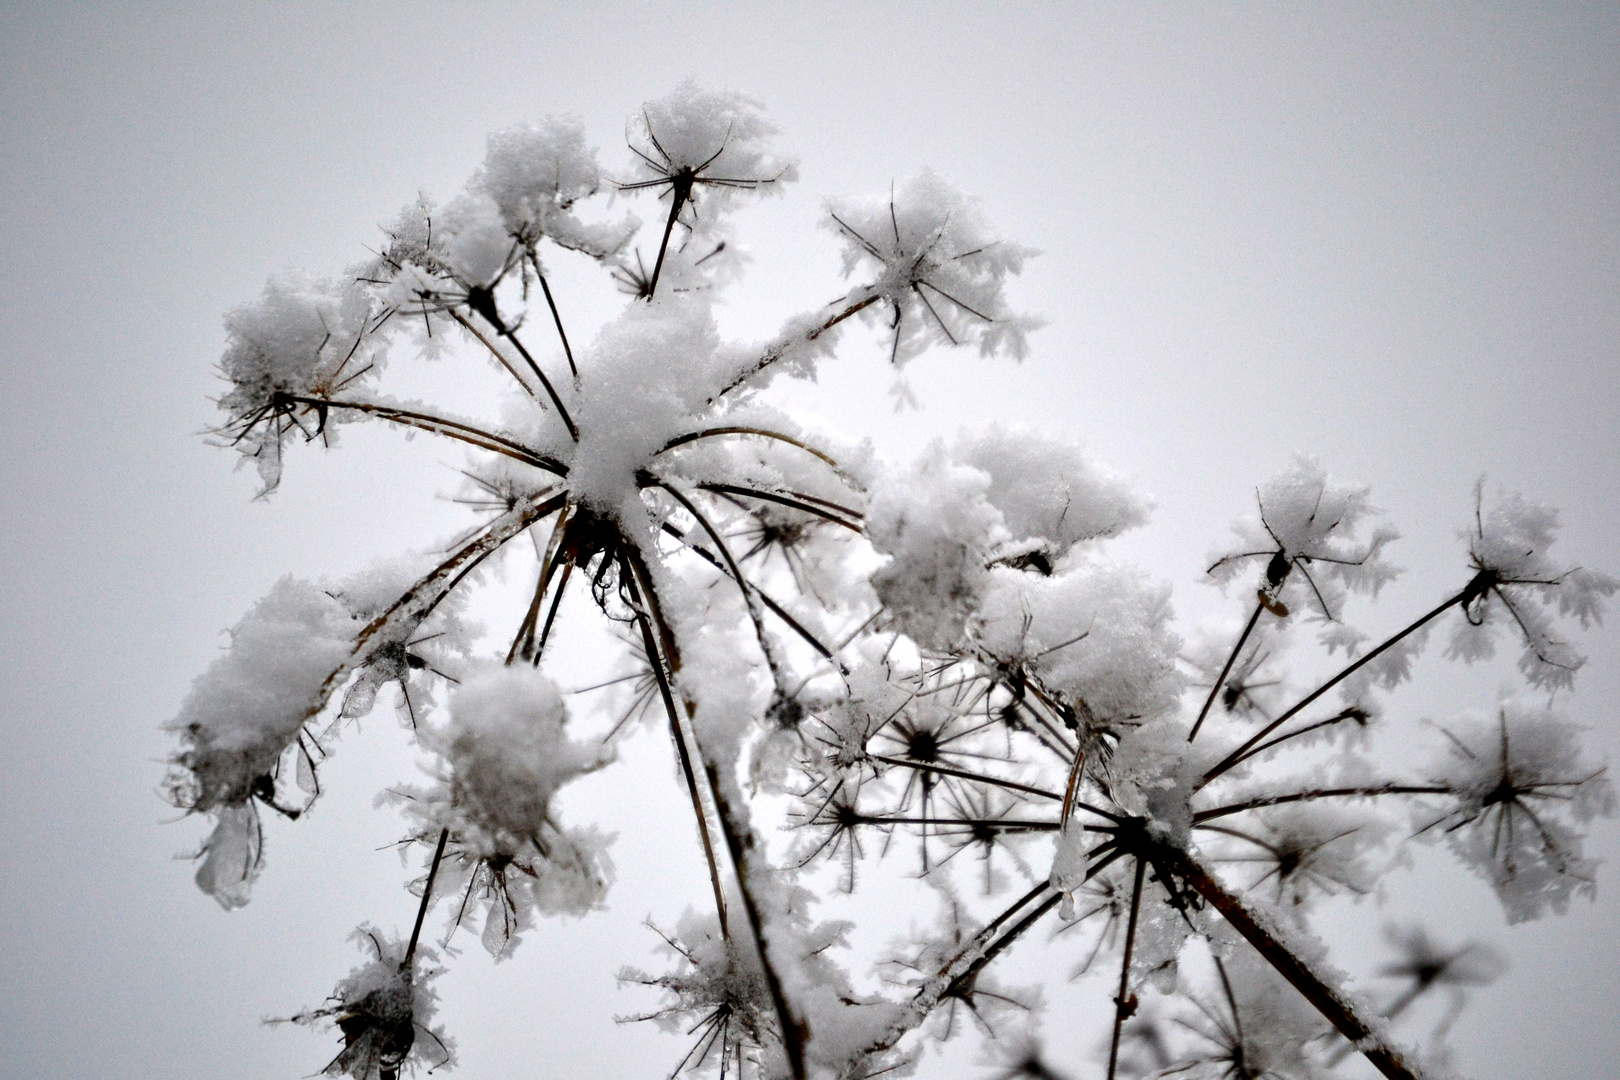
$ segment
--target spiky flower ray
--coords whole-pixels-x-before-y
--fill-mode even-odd
[[[1375,697],[1405,681],[1433,623],[1455,615],[1452,652],[1481,657],[1499,630],[1525,641],[1524,673],[1536,687],[1564,687],[1580,665],[1556,619],[1595,620],[1615,579],[1550,561],[1551,511],[1510,495],[1479,506],[1458,591],[1379,641],[1349,624],[1392,574],[1365,488],[1335,481],[1309,458],[1256,488],[1255,517],[1209,566],[1217,582],[1253,579],[1235,614],[1243,629],[1187,659],[1165,586],[1109,558],[1107,540],[1146,521],[1147,504],[1070,445],[1002,426],[933,444],[913,466],[879,465],[863,447],[829,447],[762,396],[773,378],[812,378],[851,317],[873,318],[889,335],[882,357],[898,367],[935,345],[1022,357],[1033,321],[1012,311],[1004,291],[1030,253],[992,234],[977,206],[931,174],[828,210],[854,280],[838,300],[786,320],[778,336],[749,346],[722,340],[712,305],[740,268],[729,213],[794,179],[756,102],[687,85],[632,117],[630,169],[609,180],[569,121],[502,132],[467,190],[447,204],[407,206],[376,256],[336,281],[285,275],[229,318],[221,439],[255,464],[268,494],[302,442],[331,447],[348,424],[374,422],[463,448],[470,530],[394,582],[392,594],[287,580],[249,614],[182,710],[171,789],[178,804],[215,818],[197,880],[227,907],[243,903],[263,861],[259,805],[293,816],[320,794],[316,771],[338,719],[357,719],[394,682],[419,745],[433,757],[429,787],[400,792],[423,861],[411,945],[376,977],[389,1001],[363,1008],[343,986],[329,1016],[374,1033],[341,1064],[380,1074],[411,1066],[422,921],[445,908],[450,933],[478,915],[490,953],[504,958],[538,915],[586,913],[602,903],[612,875],[602,836],[563,820],[556,798],[577,777],[607,768],[643,713],[666,731],[712,895],[670,941],[678,970],[629,980],[669,996],[645,1016],[680,1022],[694,1041],[675,1069],[783,1077],[883,1075],[915,1059],[921,1043],[969,1028],[955,1014],[1018,997],[991,988],[999,958],[1046,938],[1069,966],[1108,972],[1112,1075],[1145,986],[1194,1001],[1220,1069],[1248,1069],[1243,988],[1198,986],[1177,965],[1187,941],[1250,949],[1389,1076],[1418,1076],[1366,1003],[1346,993],[1307,931],[1319,893],[1369,890],[1406,835],[1389,824],[1392,803],[1450,845],[1527,917],[1590,890],[1579,831],[1613,806],[1601,774],[1546,711],[1504,706],[1494,754],[1463,727],[1440,725],[1442,764],[1384,768],[1329,738],[1386,724]],[[812,920],[813,887],[829,880],[861,902],[865,863],[915,842],[905,864],[950,916],[896,946],[887,987],[863,984],[840,965],[846,925]],[[460,364],[470,352],[507,384],[494,421],[384,395],[390,345],[408,334]],[[628,699],[603,739],[580,735],[573,713],[601,699],[552,680],[558,649],[591,608],[617,632]],[[567,331],[572,298],[553,291],[544,259],[554,247],[585,255],[633,297],[589,342]],[[522,613],[483,657],[457,613],[503,557]],[[1290,704],[1284,632],[1304,619],[1321,623],[1321,644],[1345,666]],[[638,222],[590,218],[592,196],[609,190],[667,200],[651,268],[632,246]]]

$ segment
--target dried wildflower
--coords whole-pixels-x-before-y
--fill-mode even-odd
[[[333,1024],[341,1031],[344,1047],[321,1071],[328,1076],[348,1076],[356,1080],[397,1080],[403,1070],[424,1067],[430,1072],[453,1063],[453,1045],[439,1027],[430,1027],[436,1011],[437,995],[429,985],[443,970],[430,965],[436,960],[431,951],[419,948],[412,952],[397,939],[385,938],[372,927],[360,927],[351,939],[369,944],[376,958],[360,965],[338,983],[326,1005],[292,1016],[290,1022],[311,1026]]]

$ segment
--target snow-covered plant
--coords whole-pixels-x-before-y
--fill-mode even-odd
[[[442,206],[418,199],[387,225],[378,253],[333,279],[284,274],[227,319],[219,439],[254,464],[268,495],[299,444],[333,445],[342,425],[373,421],[461,446],[471,525],[434,554],[387,562],[343,582],[283,579],[245,616],[180,708],[169,788],[175,803],[214,822],[198,854],[197,884],[227,908],[244,904],[263,864],[262,809],[296,819],[321,794],[317,771],[333,740],[388,691],[423,758],[427,781],[390,790],[422,866],[408,946],[365,932],[377,957],[337,985],[330,1004],[295,1019],[335,1021],[346,1043],[326,1072],[364,1078],[448,1063],[418,937],[436,905],[449,943],[465,927],[499,960],[542,915],[587,916],[611,897],[610,837],[560,810],[575,780],[612,767],[619,742],[664,730],[710,888],[667,937],[671,969],[620,976],[647,1001],[636,1013],[693,1039],[676,1068],[765,1077],[869,1077],[915,1065],[929,1040],[1029,1023],[1042,994],[998,983],[997,959],[1048,932],[1053,971],[1108,971],[1106,1075],[1324,1077],[1353,1049],[1391,1078],[1422,1075],[1418,1057],[1393,1043],[1387,1023],[1428,988],[1487,982],[1485,952],[1444,952],[1407,930],[1391,973],[1412,983],[1387,1006],[1350,990],[1311,931],[1323,896],[1372,897],[1414,834],[1439,841],[1488,880],[1515,919],[1534,918],[1594,888],[1581,830],[1615,806],[1602,768],[1584,761],[1575,730],[1540,701],[1509,697],[1486,721],[1407,717],[1382,697],[1406,680],[1434,625],[1451,623],[1449,654],[1472,661],[1511,637],[1532,689],[1566,688],[1581,663],[1560,621],[1595,622],[1617,579],[1553,560],[1555,514],[1514,494],[1479,495],[1454,593],[1399,629],[1370,635],[1349,622],[1398,573],[1384,556],[1395,537],[1367,493],[1305,456],[1256,488],[1254,504],[1207,566],[1211,581],[1241,594],[1232,628],[1182,630],[1165,584],[1109,555],[1108,540],[1146,522],[1150,505],[1069,443],[1007,425],[938,440],[910,465],[819,438],[784,410],[774,380],[813,378],[854,315],[877,326],[882,362],[899,369],[933,347],[972,346],[987,359],[1023,357],[1035,320],[1015,312],[1006,290],[1032,252],[999,237],[976,203],[927,170],[874,198],[830,200],[826,221],[843,245],[847,291],[759,343],[727,341],[714,317],[716,300],[740,272],[733,214],[797,177],[757,102],[687,84],[633,112],[624,166],[603,170],[577,121],[555,120],[498,133],[465,191]],[[856,965],[843,919],[816,920],[817,902],[858,915],[867,869],[907,837],[927,927]],[[403,346],[463,364],[487,361],[506,388],[478,417],[385,394],[388,360]],[[559,689],[555,646],[595,613],[616,631],[629,709],[614,717]],[[589,341],[570,340],[548,260],[577,259],[629,296]],[[497,589],[480,571],[500,558],[522,591],[499,640],[487,643],[463,617],[469,596]],[[1031,1028],[1005,1040],[1012,1075],[1051,1076]],[[661,224],[636,248],[640,222],[602,206],[612,194],[657,200]],[[1305,622],[1337,668],[1294,663]]]
[[[290,1022],[311,1026],[334,1024],[340,1033],[344,1046],[322,1071],[326,1076],[348,1076],[356,1080],[396,1080],[403,1067],[425,1064],[429,1071],[452,1063],[454,1056],[453,1044],[440,1029],[427,1026],[437,1011],[437,993],[428,985],[444,969],[433,966],[436,956],[431,950],[419,948],[415,933],[407,946],[392,938],[384,940],[374,928],[360,927],[352,936],[370,946],[376,957],[358,966],[335,987],[326,1005],[289,1017]]]

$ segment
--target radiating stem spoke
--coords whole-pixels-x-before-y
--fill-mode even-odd
[[[1136,861],[1122,963],[1110,1044],[1110,1049],[1106,1080],[1114,1080],[1117,1069],[1119,1045],[1124,1022],[1134,1010],[1129,993],[1129,979],[1136,932],[1144,884],[1146,861],[1139,855]]]

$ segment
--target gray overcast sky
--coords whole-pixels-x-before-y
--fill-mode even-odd
[[[189,866],[170,859],[200,835],[157,800],[167,720],[240,614],[282,573],[335,573],[450,530],[440,460],[353,439],[371,455],[301,456],[270,503],[198,436],[212,421],[221,314],[288,265],[336,272],[419,187],[448,198],[478,163],[490,130],[555,111],[582,115],[610,168],[623,160],[624,117],[686,76],[763,99],[804,166],[798,190],[741,222],[758,258],[724,318],[737,334],[757,334],[838,292],[831,244],[813,229],[822,195],[871,193],[927,164],[979,196],[1004,235],[1041,249],[1014,297],[1049,320],[1021,368],[934,355],[915,366],[922,411],[892,418],[877,364],[839,364],[807,402],[852,431],[875,426],[894,455],[985,417],[1024,421],[1075,438],[1158,499],[1156,521],[1125,549],[1174,585],[1185,616],[1229,614],[1196,580],[1204,553],[1294,450],[1316,452],[1337,475],[1366,480],[1405,534],[1396,558],[1414,570],[1380,605],[1390,622],[1459,580],[1458,529],[1481,473],[1564,508],[1565,552],[1620,571],[1620,9],[1613,5],[907,5],[5,5],[0,8],[0,463],[5,754],[0,762],[0,1072],[21,1077],[284,1078],[318,1069],[324,1042],[254,1022],[317,1001],[353,960],[341,935],[358,920],[405,921],[396,860],[371,851],[398,831],[368,800],[407,758],[364,763],[358,738],[333,761],[333,799],[312,820],[272,832],[269,870],[252,906],[227,916],[191,887]],[[612,987],[619,963],[647,964],[643,915],[669,920],[703,885],[624,826],[611,913],[537,933],[511,965],[468,951],[445,987],[467,1077],[657,1075],[679,1056],[673,1041],[610,1020],[648,1004]],[[1458,1065],[1476,1077],[1620,1075],[1620,883],[1608,866],[1596,905],[1509,931],[1478,882],[1431,868],[1394,882],[1391,906],[1502,942],[1515,966],[1457,1025]],[[1620,750],[1620,640],[1611,626],[1583,641],[1593,661],[1568,702],[1612,761]],[[1428,667],[1435,689],[1415,710],[1488,708],[1507,674]],[[1606,821],[1591,846],[1613,863],[1620,834]]]

